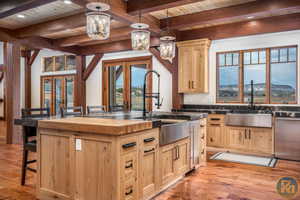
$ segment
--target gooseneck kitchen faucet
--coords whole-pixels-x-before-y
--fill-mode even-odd
[[[162,102],[160,102],[160,75],[157,71],[153,70],[148,70],[150,71],[147,71],[144,77],[144,81],[143,94],[143,117],[145,120],[146,116],[146,112],[147,114],[146,107],[146,98],[155,98],[157,99],[157,103],[155,104],[157,107],[157,109],[160,109],[160,107],[162,104]],[[156,93],[146,93],[147,83],[147,76],[152,73],[153,73],[157,75],[158,79],[158,92]]]

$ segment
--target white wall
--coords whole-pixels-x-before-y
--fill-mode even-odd
[[[105,60],[117,59],[124,58],[144,56],[148,56],[152,54],[150,52],[130,51],[125,52],[111,53],[104,55],[101,61],[93,72],[90,76],[86,83],[86,90],[87,94],[86,99],[86,105],[102,105],[102,61]],[[158,111],[170,111],[172,107],[172,76],[170,72],[166,70],[164,66],[153,56],[153,69],[159,72],[161,76],[161,85],[160,87],[161,97],[164,98],[162,108]],[[155,76],[153,76],[153,91],[157,91],[157,82]],[[86,63],[88,64],[92,58],[92,56],[88,56]],[[153,106],[153,109],[156,110],[156,106]],[[155,101],[152,102],[155,103]]]
[[[124,52],[105,54],[95,69],[91,74],[86,82],[86,105],[102,105],[102,61],[107,60],[125,58],[132,57],[147,56],[152,55],[148,52],[128,51]],[[32,107],[40,107],[40,76],[45,75],[61,74],[72,73],[76,73],[76,71],[62,72],[56,72],[42,73],[42,58],[44,57],[55,56],[64,54],[65,53],[49,50],[42,50],[37,57],[35,61],[32,66],[32,97]],[[158,71],[161,75],[161,85],[160,89],[161,91],[161,95],[164,99],[164,101],[160,111],[170,111],[172,107],[172,76],[153,55],[153,69]],[[87,66],[93,58],[93,56],[88,56],[86,60]],[[158,87],[154,77],[153,82],[153,88],[154,90]],[[22,83],[24,83],[24,78],[22,78]],[[24,100],[24,94],[23,97]]]
[[[41,76],[46,75],[63,74],[72,73],[76,73],[76,71],[75,70],[66,72],[67,71],[57,72],[51,72],[43,73],[42,62],[42,58],[45,57],[55,56],[67,54],[62,52],[49,50],[41,50],[32,65],[32,69],[31,76],[32,80],[31,85],[31,100],[32,108],[39,108],[40,106],[40,80]]]
[[[252,36],[232,38],[228,39],[216,40],[212,41],[212,42],[209,54],[209,94],[188,94],[184,95],[184,104],[216,104],[216,53],[219,52],[240,50],[260,48],[274,47],[290,45],[297,45],[300,49],[300,29],[295,31],[282,32],[278,33],[264,34]],[[298,81],[298,91],[300,88],[300,81]],[[300,52],[298,48],[298,60],[300,56]],[[298,75],[298,80],[300,79],[300,75]],[[298,103],[300,99],[298,95]],[[299,69],[299,63],[298,66]]]

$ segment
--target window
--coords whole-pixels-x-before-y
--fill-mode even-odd
[[[152,56],[147,56],[143,57],[123,59],[103,61],[103,101],[103,105],[107,107],[110,110],[117,108],[124,110],[130,110],[139,111],[143,110],[143,93],[144,77],[147,71],[152,69]],[[152,93],[152,74],[147,79],[147,93]],[[152,103],[151,99],[147,99],[146,102],[147,110],[152,110]]]
[[[297,46],[286,47],[270,48],[249,50],[234,52],[217,53],[217,103],[247,103],[250,101],[251,89],[251,82],[253,82],[254,94],[254,99],[255,103],[287,104],[297,103]]]
[[[72,55],[60,55],[62,56],[44,57],[43,60],[43,71],[46,72],[60,71],[71,70],[75,70],[76,68],[76,56]]]
[[[75,75],[62,75],[58,76],[42,76],[41,79],[41,107],[46,108],[50,108],[51,115],[55,115],[59,113],[59,110],[61,106],[69,107],[73,107],[74,105],[74,93]]]

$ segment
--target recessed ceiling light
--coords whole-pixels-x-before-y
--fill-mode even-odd
[[[247,19],[253,19],[255,17],[253,16],[248,16]]]
[[[72,4],[72,1],[70,0],[64,0],[64,3],[67,4]]]
[[[16,16],[19,18],[25,18],[25,15],[19,14]]]

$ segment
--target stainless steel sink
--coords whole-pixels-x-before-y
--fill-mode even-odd
[[[272,114],[261,114],[243,113],[227,113],[225,119],[226,126],[227,125],[232,126],[236,126],[255,127],[262,127],[271,128],[272,126]]]
[[[170,122],[162,121],[162,124],[160,132],[160,146],[166,145],[177,141],[187,137],[189,137],[190,132],[189,131],[189,123],[188,121],[184,122]]]

